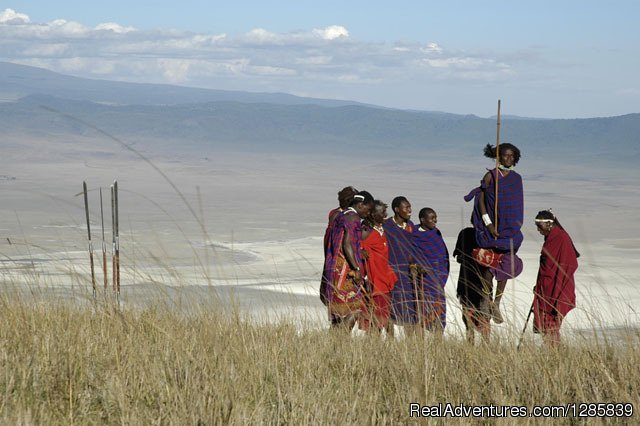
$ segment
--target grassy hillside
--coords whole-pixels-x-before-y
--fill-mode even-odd
[[[243,321],[238,315],[223,314],[212,300],[209,309],[186,315],[172,311],[162,304],[146,310],[116,311],[108,304],[93,307],[41,300],[25,301],[5,293],[0,300],[0,358],[2,365],[0,418],[4,424],[244,424],[248,423],[289,424],[323,423],[390,424],[409,422],[410,403],[433,405],[440,403],[505,406],[563,405],[582,402],[629,403],[640,408],[640,382],[638,334],[612,345],[583,341],[554,351],[527,344],[518,352],[513,341],[495,342],[487,346],[470,347],[461,340],[412,338],[388,342],[375,336],[355,338],[325,330],[299,332],[291,323],[262,326]],[[547,424],[568,423],[577,419],[546,419]],[[528,418],[518,424],[539,424],[542,419]],[[462,418],[460,423],[471,424],[480,419]],[[633,419],[620,417],[620,423],[627,423]]]

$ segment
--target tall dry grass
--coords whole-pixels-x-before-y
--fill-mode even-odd
[[[211,303],[211,309],[188,313],[169,309],[160,302],[150,308],[118,310],[108,303],[77,304],[4,292],[0,299],[0,421],[5,424],[211,424],[400,423],[416,420],[409,417],[409,404],[463,403],[469,405],[549,405],[585,402],[628,402],[640,409],[640,358],[637,335],[611,344],[596,340],[574,343],[555,350],[529,344],[516,352],[514,342],[506,341],[471,347],[461,339],[411,338],[392,340],[374,336],[354,337],[332,330],[300,330],[294,324],[258,325]],[[540,424],[541,419],[526,418],[519,423]],[[490,419],[459,419],[466,425]],[[618,418],[621,423],[634,423],[634,418]],[[569,420],[552,418],[548,423]]]

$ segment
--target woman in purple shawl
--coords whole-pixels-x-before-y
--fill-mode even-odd
[[[422,323],[425,329],[442,333],[446,324],[446,302],[444,289],[449,273],[449,253],[441,233],[437,228],[437,214],[433,209],[426,207],[419,211],[420,226],[412,232],[413,240],[418,252],[417,264],[419,270],[416,276],[417,280],[416,285],[420,288]]]
[[[363,191],[355,195],[349,207],[337,215],[332,229],[329,235],[324,268],[324,273],[327,278],[325,297],[332,327],[344,326],[345,330],[351,330],[357,319],[359,314],[365,307],[363,280],[364,265],[362,256],[361,241],[362,232],[361,220],[368,216],[370,210],[373,206],[373,198],[370,193]]]
[[[502,323],[503,321],[499,306],[506,284],[507,279],[517,277],[522,272],[522,261],[516,254],[523,240],[522,228],[524,207],[522,178],[514,169],[521,156],[520,149],[509,143],[499,145],[499,168],[488,171],[483,178],[480,187],[474,189],[465,198],[465,202],[474,199],[474,209],[472,217],[477,243],[481,250],[476,251],[476,259],[483,267],[484,292],[495,323]],[[484,150],[485,157],[496,158],[496,148],[488,144]],[[495,222],[496,178],[498,183],[497,228]],[[498,283],[494,301],[493,298],[493,280],[494,276]]]
[[[391,204],[394,214],[382,224],[387,238],[389,250],[389,264],[397,276],[398,280],[391,292],[391,318],[396,325],[403,326],[408,334],[415,333],[415,326],[418,322],[415,305],[416,301],[414,288],[410,273],[409,265],[415,262],[416,256],[416,250],[412,240],[412,233],[415,227],[410,219],[412,210],[410,202],[403,195],[394,198]]]

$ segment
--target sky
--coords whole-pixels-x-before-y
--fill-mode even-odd
[[[164,83],[195,87],[262,92],[282,92],[311,97],[352,100],[390,107],[494,116],[498,99],[502,100],[502,113],[529,117],[574,118],[621,115],[640,112],[640,1],[604,1],[581,0],[520,2],[510,1],[386,1],[370,0],[224,1],[184,0],[177,2],[111,0],[107,2],[28,0],[0,1],[0,61],[32,65],[75,76],[123,81]]]

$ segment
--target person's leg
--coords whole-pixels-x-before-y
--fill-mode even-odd
[[[503,318],[500,309],[500,305],[501,299],[505,290],[507,281],[503,280],[497,282],[497,287],[495,297],[492,308],[492,316],[495,323],[499,324],[503,323]]]
[[[490,338],[491,326],[490,322],[492,317],[487,313],[487,309],[483,308],[474,312],[473,320],[476,328],[480,334],[484,343],[489,343]]]
[[[389,320],[385,328],[388,337],[395,337],[395,333],[394,324],[392,320]]]
[[[491,328],[490,321],[487,317],[486,319],[479,320],[478,327],[478,329],[480,333],[484,343],[489,343],[490,339]]]
[[[486,315],[491,315],[491,313],[493,302],[493,276],[491,272],[488,268],[483,268],[481,277],[482,287],[482,292],[483,300],[480,307]]]
[[[342,318],[338,317],[333,317],[330,322],[331,328],[337,328],[341,326],[342,324]]]
[[[556,347],[560,345],[560,326],[562,322],[562,318],[559,316],[554,316],[546,313],[545,329],[543,335],[543,340],[545,344],[552,347]]]
[[[388,326],[390,317],[390,309],[391,303],[389,294],[377,294],[373,296],[374,312],[374,317],[377,330],[381,332],[383,328],[388,330]]]
[[[330,326],[332,329],[340,327],[342,324],[342,319],[339,315],[335,315],[332,311],[330,303],[327,307],[328,311],[328,315],[330,323]]]
[[[473,322],[471,316],[472,315],[470,309],[466,307],[463,307],[463,312],[462,317],[465,328],[466,334],[466,342],[472,345],[474,344],[475,336],[474,327]]]
[[[359,317],[357,314],[350,314],[350,315],[346,317],[342,320],[342,324],[344,329],[347,333],[351,333],[351,332],[357,321]]]
[[[374,313],[375,311],[375,301],[371,299],[371,303],[366,305],[363,312],[361,312],[357,319],[358,327],[361,331],[369,332],[376,328]]]
[[[443,301],[437,300],[435,301],[429,300],[425,302],[426,309],[425,322],[424,326],[432,335],[440,337],[444,336],[444,331],[446,324],[446,307]]]

